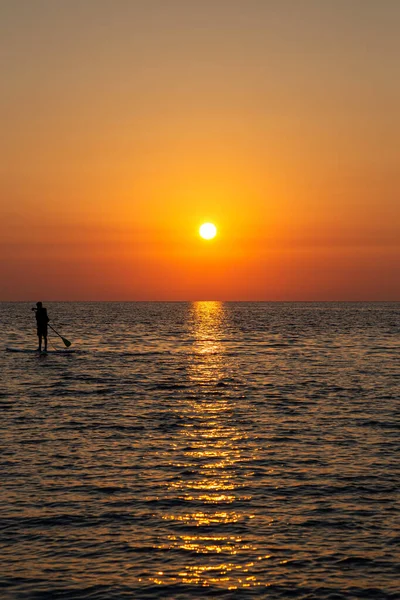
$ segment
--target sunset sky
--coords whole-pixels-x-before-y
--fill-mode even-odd
[[[0,108],[1,112],[0,161],[0,300],[400,300],[400,77],[400,0],[0,0]],[[215,223],[219,235],[207,242],[197,234],[201,223]]]

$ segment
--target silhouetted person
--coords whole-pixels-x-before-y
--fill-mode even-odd
[[[39,344],[38,351],[41,351],[42,343],[42,337],[44,340],[44,351],[47,351],[47,341],[48,329],[47,325],[49,320],[47,313],[47,309],[43,307],[42,302],[37,302],[35,311],[36,315],[37,329],[37,333],[39,340]]]

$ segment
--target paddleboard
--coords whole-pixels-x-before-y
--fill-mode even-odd
[[[21,353],[31,353],[39,355],[56,354],[70,354],[75,352],[75,350],[71,350],[67,349],[63,350],[49,350],[45,351],[43,350],[39,352],[38,350],[32,349],[14,348],[6,347],[6,352]]]

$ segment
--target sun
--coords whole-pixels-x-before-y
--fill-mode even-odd
[[[217,232],[217,230],[214,224],[210,223],[206,223],[202,224],[199,230],[200,236],[204,239],[208,240],[212,239],[216,236]]]

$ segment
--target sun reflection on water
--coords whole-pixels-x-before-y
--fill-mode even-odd
[[[151,580],[160,584],[182,583],[231,589],[261,585],[249,570],[253,564],[246,561],[250,553],[256,552],[257,548],[246,540],[238,531],[244,531],[251,517],[246,506],[246,514],[238,507],[252,497],[242,489],[241,467],[247,460],[241,452],[247,436],[236,426],[233,402],[224,391],[223,382],[229,375],[229,367],[225,356],[223,339],[226,331],[224,305],[219,302],[197,302],[192,305],[190,319],[193,347],[188,359],[187,375],[197,392],[181,401],[180,409],[185,425],[182,430],[179,445],[182,459],[178,464],[188,473],[184,478],[168,482],[168,490],[173,492],[182,502],[181,507],[169,512],[162,517],[171,527],[171,532],[167,537],[168,541],[158,548],[186,553],[185,568],[174,572],[165,570]]]

